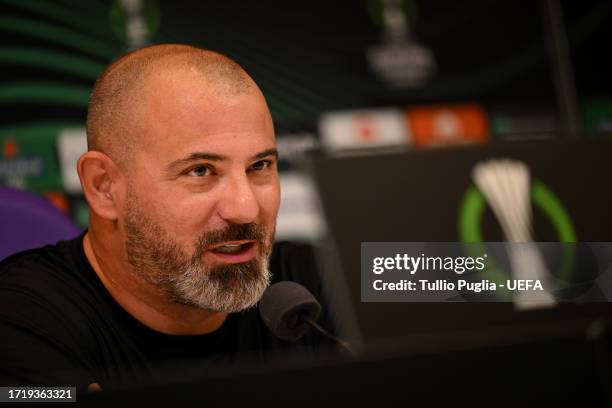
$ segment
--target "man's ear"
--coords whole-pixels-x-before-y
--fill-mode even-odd
[[[81,156],[77,163],[77,169],[83,191],[88,202],[91,210],[104,219],[112,220],[116,220],[118,216],[118,207],[117,194],[119,190],[118,185],[120,182],[121,171],[117,166],[106,154],[96,151],[88,151]]]

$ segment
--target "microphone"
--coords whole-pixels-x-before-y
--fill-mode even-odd
[[[296,341],[305,335],[308,330],[312,328],[327,338],[331,340],[352,354],[352,350],[349,343],[338,338],[328,332],[316,322],[321,312],[321,305],[307,289],[300,284],[290,281],[283,281],[271,285],[264,293],[259,304],[260,315],[266,325],[277,338],[289,341]]]

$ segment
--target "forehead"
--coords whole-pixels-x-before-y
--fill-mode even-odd
[[[263,95],[254,85],[242,92],[228,92],[226,88],[219,88],[216,84],[208,82],[197,72],[184,71],[179,74],[170,72],[152,73],[146,83],[141,109],[141,139],[142,151],[157,158],[171,160],[196,151],[207,151],[227,155],[249,154],[274,146],[274,133],[272,120]]]

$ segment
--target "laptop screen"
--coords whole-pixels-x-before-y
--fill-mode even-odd
[[[479,195],[473,176],[474,165],[492,159],[508,159],[524,163],[529,169],[531,184],[546,192],[542,198],[532,191],[531,198],[533,240],[539,242],[612,241],[612,192],[610,187],[612,139],[582,140],[541,140],[419,151],[401,151],[367,154],[360,152],[331,156],[321,153],[313,154],[309,164],[318,189],[329,232],[329,248],[323,252],[324,272],[329,291],[333,295],[339,329],[342,334],[368,347],[422,351],[451,348],[461,344],[468,346],[551,336],[584,331],[586,325],[612,314],[612,306],[606,303],[585,305],[561,304],[557,308],[519,312],[509,303],[361,303],[360,256],[361,242],[445,242],[504,241],[504,234],[493,212],[485,203],[483,211],[473,211],[474,194]]]

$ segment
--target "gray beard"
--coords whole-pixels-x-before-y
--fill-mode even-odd
[[[200,268],[188,268],[178,275],[170,275],[171,286],[174,290],[174,301],[187,305],[209,310],[230,313],[238,312],[252,307],[259,301],[270,282],[270,273],[268,268],[269,258],[265,257],[261,262],[256,261],[243,264],[235,264],[216,267],[214,272],[204,271]]]
[[[223,237],[224,231],[215,231],[203,234],[194,246],[194,254],[190,256],[156,224],[141,212],[137,199],[128,192],[128,205],[126,217],[126,241],[125,248],[128,260],[139,277],[150,285],[162,296],[175,303],[217,312],[233,313],[253,307],[259,300],[270,283],[269,259],[272,245],[272,237],[268,239],[262,227],[246,225],[233,227],[250,232],[251,236],[244,238],[229,238],[225,240],[253,239],[258,235],[259,253],[251,261],[239,264],[226,264],[210,266],[203,262],[203,256],[211,235]]]

